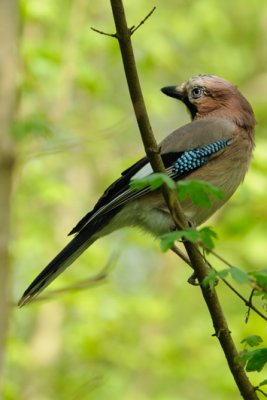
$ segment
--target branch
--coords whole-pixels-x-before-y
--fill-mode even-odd
[[[117,35],[115,34],[106,33],[106,32],[100,30],[93,27],[90,28],[90,29],[95,32],[100,34],[103,35],[115,38],[117,38]]]
[[[256,387],[255,390],[262,394],[264,397],[267,397],[267,393],[266,393],[261,389],[258,387]]]
[[[147,20],[154,12],[156,9],[155,5],[150,12],[146,15],[144,19],[139,22],[137,26],[133,25],[132,27],[128,29],[130,36],[134,34]],[[115,38],[118,38],[117,34],[111,34],[95,28],[93,27],[90,28],[90,29],[95,32],[100,34],[103,35]]]
[[[136,27],[134,26],[130,28],[131,34],[131,35],[135,34],[133,33],[138,30],[141,26],[142,25],[146,22],[149,17],[153,14],[156,9],[155,5],[149,13],[148,13],[144,19],[140,21],[140,22]]]
[[[250,310],[252,310],[256,313],[262,318],[266,321],[267,321],[267,317],[262,313],[253,305],[252,301],[255,289],[253,289],[250,295],[248,300],[237,291],[226,279],[222,278],[220,278],[230,290],[234,292],[244,303],[248,308],[247,314],[245,320],[246,324],[247,323],[250,315]],[[229,268],[233,268],[233,265],[226,260],[221,256],[213,250],[208,249],[210,250],[208,251],[212,254],[223,263],[229,267]],[[217,273],[217,270],[208,262],[209,267],[216,271]],[[204,247],[203,248],[204,250],[208,250]]]
[[[250,313],[250,310],[252,310],[262,318],[266,321],[267,321],[267,317],[260,311],[259,311],[257,307],[256,308],[252,302],[253,292],[252,290],[252,292],[249,298],[250,299],[247,299],[240,293],[224,278],[220,277],[219,279],[238,297],[239,297],[248,308],[247,313],[245,320],[246,324],[248,321]],[[192,267],[191,263],[189,259],[177,246],[173,246],[171,250],[189,266],[192,268]],[[209,250],[212,254],[223,262],[224,262],[229,266],[231,267],[231,264],[225,260],[220,256],[212,250]],[[210,262],[206,260],[208,267],[212,269],[217,273],[217,269],[212,266]],[[188,281],[191,285],[191,276],[188,280]]]
[[[127,26],[127,24],[122,0],[111,0],[111,4],[116,30],[116,35],[119,42],[120,49],[129,91],[140,132],[145,150],[154,172],[166,172],[160,154],[160,150],[155,140],[149,120],[142,93],[137,71],[131,40],[131,32]],[[215,333],[222,347],[228,362],[229,367],[243,398],[247,400],[254,400],[258,398],[253,387],[247,377],[241,364],[236,361],[238,353],[230,334],[229,328],[225,319],[215,290],[200,285],[201,290],[211,316],[215,330]],[[164,185],[162,188],[163,195],[172,217],[178,229],[185,228],[188,224],[183,213],[175,192]],[[200,283],[207,275],[207,270],[203,259],[196,246],[189,242],[185,242],[184,244],[192,266]]]

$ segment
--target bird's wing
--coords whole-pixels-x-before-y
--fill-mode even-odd
[[[225,147],[229,146],[235,130],[235,125],[230,122],[220,119],[208,119],[195,121],[180,128],[165,138],[161,144],[161,155],[168,175],[175,180],[180,180],[205,164],[211,159],[219,155]],[[96,204],[93,210],[83,217],[68,235],[80,232],[85,226],[92,222],[97,224],[97,220],[102,218],[105,214],[112,216],[112,211],[117,212],[121,206],[128,202],[138,198],[150,191],[149,186],[140,190],[135,190],[130,188],[130,181],[150,175],[153,171],[147,157],[145,157],[123,172],[120,178],[107,188]]]

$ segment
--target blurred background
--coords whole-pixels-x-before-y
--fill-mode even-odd
[[[15,9],[1,29],[1,41],[7,48],[6,58],[12,55],[17,41],[19,50],[12,79],[15,98],[10,125],[0,139],[2,151],[7,141],[14,163],[5,164],[12,190],[11,197],[5,191],[9,186],[1,186],[2,219],[9,216],[8,198],[11,202],[11,233],[9,238],[10,266],[2,261],[2,282],[8,292],[9,308],[2,302],[2,337],[7,336],[1,345],[3,399],[64,400],[85,399],[148,400],[239,399],[238,393],[217,340],[213,336],[213,327],[199,289],[186,283],[191,272],[172,252],[162,254],[158,242],[137,230],[125,229],[100,240],[88,251],[51,286],[51,290],[73,285],[96,274],[112,261],[112,269],[105,281],[86,290],[48,295],[47,299],[18,310],[16,303],[27,286],[48,262],[68,241],[66,235],[81,217],[90,210],[103,191],[122,171],[144,154],[127,89],[118,46],[116,40],[93,32],[90,26],[113,34],[114,28],[109,1],[33,0],[10,1]],[[221,76],[237,85],[253,106],[257,121],[257,144],[252,165],[244,183],[231,200],[207,225],[212,225],[218,234],[216,250],[233,265],[248,271],[266,267],[267,259],[266,245],[267,197],[266,161],[267,141],[267,5],[265,0],[232,1],[218,0],[124,1],[129,25],[136,25],[156,5],[154,15],[132,36],[140,78],[152,126],[158,140],[190,120],[184,106],[160,93],[160,87],[179,83],[198,73],[209,73]],[[221,283],[217,289],[233,336],[239,349],[243,349],[240,342],[246,335],[259,334],[266,340],[264,321],[252,313],[249,322],[245,325],[246,307]],[[255,386],[264,379],[263,373],[248,375]],[[249,287],[239,286],[239,290],[248,297]],[[11,94],[4,98],[0,87],[2,104],[7,103]],[[216,260],[212,260],[217,269],[226,267]],[[0,0],[3,19],[6,0]],[[8,332],[5,316],[9,312]],[[14,38],[7,33],[14,28]]]

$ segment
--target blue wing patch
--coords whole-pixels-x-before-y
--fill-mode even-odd
[[[231,139],[221,139],[209,144],[205,146],[192,150],[184,152],[175,162],[173,167],[172,172],[176,174],[183,174],[188,173],[204,165],[209,160],[209,156],[223,149],[231,143]]]

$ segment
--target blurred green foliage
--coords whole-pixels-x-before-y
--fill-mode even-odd
[[[7,346],[4,398],[8,400],[26,399],[43,400],[57,399],[176,400],[236,399],[238,394],[221,350],[213,335],[213,327],[199,290],[186,282],[191,272],[172,253],[162,254],[157,241],[135,230],[128,229],[116,233],[98,242],[55,282],[54,288],[70,285],[101,269],[114,251],[120,254],[108,283],[90,290],[59,295],[51,300],[37,303],[20,310],[14,307]],[[126,167],[144,154],[127,90],[117,42],[90,30],[91,26],[112,33],[114,28],[109,1],[100,0],[94,3],[84,0],[21,0],[21,46],[20,103],[14,131],[19,157],[15,178],[13,201],[13,238],[11,247],[13,263],[13,298],[15,302],[32,279],[67,241],[65,235],[92,206],[104,189]],[[257,145],[253,162],[244,184],[225,207],[210,222],[218,233],[216,250],[234,265],[247,271],[266,267],[267,182],[266,178],[267,80],[267,5],[265,0],[234,1],[207,0],[125,1],[129,26],[136,24],[156,5],[157,11],[134,35],[133,40],[140,77],[152,125],[158,141],[172,130],[188,121],[188,116],[182,105],[162,95],[159,90],[162,86],[178,83],[195,74],[212,73],[223,77],[238,85],[253,105],[257,120]],[[221,283],[218,289],[234,339],[239,343],[245,336],[258,334],[266,341],[266,324],[252,313],[249,322],[245,324],[245,306]],[[250,377],[255,385],[264,379],[258,373],[251,373]],[[215,266],[225,268],[217,260],[211,259]],[[249,296],[244,286],[238,289]]]

